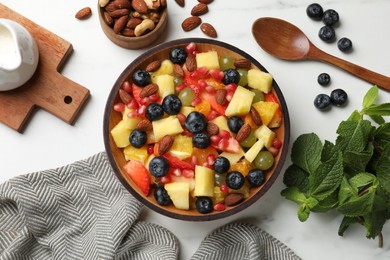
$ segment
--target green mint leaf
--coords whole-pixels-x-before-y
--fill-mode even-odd
[[[352,197],[357,196],[358,192],[358,189],[350,184],[346,177],[343,177],[340,187],[339,191],[338,198],[340,204],[344,204],[344,203],[352,198]]]
[[[346,202],[342,204],[338,207],[338,211],[342,214],[352,217],[363,216],[368,214],[372,211],[374,203],[375,196],[376,186],[371,186],[365,194],[360,196],[358,195],[351,198]]]
[[[306,193],[308,189],[308,173],[307,173],[300,168],[294,164],[292,164],[287,168],[283,177],[283,181],[286,186],[289,187],[297,187],[301,192]]]
[[[376,180],[376,176],[370,173],[364,172],[362,172],[351,178],[349,180],[350,185],[360,191],[361,189],[373,184]]]
[[[372,105],[376,100],[378,96],[378,87],[376,86],[372,86],[365,95],[363,100],[362,107],[365,108],[366,108]]]
[[[374,141],[375,146],[379,148],[381,150],[383,150],[386,145],[386,144],[390,142],[390,123],[386,123],[381,125],[375,130],[373,135]]]
[[[365,149],[372,130],[373,128],[370,121],[366,120],[360,120],[358,121],[342,121],[338,127],[337,132],[339,135],[336,140],[336,145],[340,147],[343,152],[348,151],[362,152]]]
[[[344,216],[344,217],[339,227],[338,234],[339,236],[343,236],[345,232],[349,227],[351,225],[356,223],[360,223],[358,218],[356,217],[352,217]]]
[[[379,125],[383,124],[384,122],[385,124],[385,121],[383,117],[381,116],[375,115],[371,115],[370,117],[373,121]]]
[[[381,193],[378,188],[377,195],[375,196],[374,205],[372,211],[367,214],[368,215],[363,216],[364,221],[363,224],[366,228],[366,237],[369,238],[376,238],[381,232],[385,223],[390,216],[388,211],[386,205],[385,199],[382,197]]]
[[[376,167],[376,171],[377,177],[382,187],[389,193],[390,193],[390,143],[388,143],[381,152],[381,155],[377,162]]]
[[[302,204],[298,209],[298,218],[301,222],[305,222],[308,218],[310,214],[310,209],[306,204]]]
[[[344,165],[344,170],[349,176],[353,176],[361,172],[365,171],[367,165],[371,159],[374,151],[374,148],[372,144],[369,144],[366,149],[360,152],[356,151],[345,151],[343,155]]]
[[[363,116],[358,110],[354,110],[351,114],[347,120],[348,121],[357,121],[362,119],[363,117]]]
[[[323,148],[321,154],[321,161],[328,161],[333,156],[334,150],[334,144],[326,140],[325,140]]]
[[[366,115],[371,116],[390,116],[390,103],[384,103],[382,104],[372,104],[372,105],[368,107],[363,109],[362,112],[363,113]]]
[[[292,201],[300,205],[304,204],[307,198],[306,197],[297,187],[289,187],[283,190],[282,189],[281,195],[287,199]]]
[[[326,198],[339,187],[343,177],[343,161],[341,152],[337,148],[336,146],[333,146],[331,154],[328,150],[328,160],[322,163],[317,169],[314,173],[309,176],[309,194],[313,197],[320,201]]]
[[[326,212],[336,208],[337,207],[339,203],[338,196],[338,190],[335,190],[333,193],[323,200],[319,201],[317,205],[310,210],[313,212]]]
[[[314,172],[318,167],[320,163],[320,159],[322,147],[322,143],[316,134],[311,133],[309,134],[304,134],[298,137],[293,144],[291,156],[292,162],[305,171],[310,174]]]

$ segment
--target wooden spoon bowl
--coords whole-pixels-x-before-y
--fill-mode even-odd
[[[126,163],[123,153],[123,149],[117,148],[109,131],[120,121],[122,117],[121,113],[114,111],[112,106],[120,101],[118,93],[122,85],[126,81],[131,81],[131,77],[134,71],[142,68],[143,70],[151,61],[168,59],[170,50],[175,47],[186,47],[190,42],[195,42],[198,50],[204,52],[212,50],[216,50],[220,56],[224,54],[238,58],[244,58],[250,61],[252,68],[258,68],[263,71],[268,72],[265,68],[251,56],[239,49],[228,44],[213,40],[197,38],[187,38],[164,43],[151,49],[140,56],[131,63],[121,74],[115,83],[111,91],[106,104],[104,116],[104,141],[107,155],[112,167],[113,171],[124,186],[134,197],[149,208],[166,216],[181,220],[198,221],[202,221],[218,219],[230,216],[243,210],[255,202],[267,192],[274,182],[282,169],[288,151],[288,147],[290,136],[290,125],[288,112],[286,104],[280,88],[274,80],[272,92],[277,98],[281,106],[283,117],[282,123],[280,127],[273,129],[283,144],[279,151],[272,168],[266,171],[266,180],[264,184],[256,188],[251,188],[249,197],[236,206],[228,207],[223,211],[214,211],[208,214],[201,214],[196,209],[186,210],[181,210],[177,209],[173,206],[162,206],[157,203],[154,198],[152,189],[148,196],[145,196],[126,173],[122,168]]]

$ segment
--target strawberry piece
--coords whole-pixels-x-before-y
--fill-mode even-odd
[[[235,153],[239,152],[240,150],[240,145],[238,141],[233,137],[228,137],[230,138],[223,138],[218,141],[220,142],[212,142],[211,144],[215,149],[226,152]]]
[[[162,156],[167,159],[169,164],[170,168],[177,168],[182,170],[185,169],[189,169],[194,170],[195,168],[195,166],[190,163],[187,162],[179,159],[179,158],[176,157],[166,153]]]
[[[142,88],[134,84],[132,86],[133,96],[136,100],[139,106],[143,105],[142,104],[142,98],[140,97],[140,93],[142,90]]]
[[[205,100],[207,102],[211,105],[212,109],[216,111],[217,113],[221,115],[225,115],[226,107],[227,109],[227,104],[223,105],[218,104],[215,99],[215,95],[212,94],[206,91],[202,91],[200,94],[201,99]]]
[[[143,164],[142,162],[134,160],[131,160],[125,164],[124,169],[125,171],[139,188],[140,188],[143,194],[147,196],[149,194],[150,186],[151,181],[149,172]]]

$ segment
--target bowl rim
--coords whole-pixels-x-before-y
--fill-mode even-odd
[[[139,201],[144,205],[156,212],[174,219],[190,221],[206,221],[215,220],[231,216],[245,209],[253,204],[269,190],[279,175],[285,163],[288,152],[290,140],[290,121],[287,104],[277,82],[273,79],[272,86],[278,97],[281,107],[283,107],[284,135],[283,144],[278,163],[274,169],[270,178],[258,192],[253,194],[251,198],[246,200],[234,207],[227,210],[205,215],[184,215],[169,211],[157,206],[150,202],[142,195],[132,188],[131,186],[122,175],[113,155],[111,151],[110,143],[109,116],[112,110],[113,102],[123,82],[128,78],[129,72],[138,66],[145,59],[162,49],[175,46],[188,44],[192,42],[197,43],[210,44],[225,48],[237,53],[251,61],[257,67],[263,71],[268,72],[265,67],[249,54],[234,46],[227,43],[212,39],[200,38],[182,38],[159,44],[140,55],[129,64],[123,71],[115,82],[109,94],[104,112],[103,127],[103,134],[105,150],[113,172],[125,188]]]

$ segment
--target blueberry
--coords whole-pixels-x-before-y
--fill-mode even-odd
[[[258,169],[253,169],[248,172],[247,178],[251,187],[257,187],[263,184],[265,180],[264,172],[262,170]]]
[[[236,190],[240,189],[244,184],[245,179],[243,175],[240,172],[236,171],[231,171],[233,172],[229,172],[226,177],[226,185],[230,188]]]
[[[231,83],[238,84],[238,83],[240,80],[240,75],[238,71],[234,69],[228,69],[223,72],[224,74],[224,76],[222,80],[222,83],[226,85]]]
[[[322,73],[318,75],[317,81],[320,85],[324,86],[329,85],[331,79],[329,74],[325,73]]]
[[[171,202],[171,200],[164,186],[160,186],[155,189],[154,194],[155,199],[158,204],[161,205],[165,206],[170,204]]]
[[[244,124],[243,120],[239,117],[237,116],[233,116],[228,119],[228,126],[231,131],[235,133],[237,133],[243,125]]]
[[[163,117],[164,113],[163,107],[159,104],[157,103],[152,103],[147,106],[145,114],[147,118],[151,121],[153,121],[161,119]]]
[[[133,83],[137,85],[137,86],[144,87],[149,84],[150,84],[151,80],[151,78],[150,74],[146,70],[140,69],[136,71],[135,71],[132,76]]]
[[[215,161],[213,167],[214,171],[219,174],[221,174],[225,173],[229,170],[230,166],[230,162],[227,158],[222,156],[218,156]]]
[[[309,17],[315,20],[321,20],[321,19],[323,15],[323,10],[322,6],[316,3],[312,3],[314,4],[311,4],[307,7],[306,12]]]
[[[207,197],[198,197],[195,202],[196,208],[200,214],[206,214],[212,212],[213,208],[213,203],[211,198]]]
[[[146,132],[136,129],[131,132],[129,139],[130,144],[134,147],[139,148],[145,145],[147,141],[147,136]]]
[[[149,166],[149,170],[152,175],[157,178],[165,176],[168,172],[169,169],[169,165],[167,159],[161,156],[156,156],[150,161]]]
[[[176,95],[172,94],[170,94],[163,99],[162,104],[163,109],[167,114],[172,115],[176,115],[180,112],[182,105],[181,101]]]
[[[174,48],[170,51],[169,56],[170,59],[173,63],[182,65],[183,64],[185,63],[187,57],[187,53],[184,48],[178,47],[179,48]]]
[[[324,11],[322,18],[323,23],[328,26],[332,26],[336,24],[339,20],[339,16],[337,12],[335,10],[331,9]]]
[[[318,36],[319,34],[320,39],[326,42],[330,42],[334,40],[336,36],[334,28],[330,26],[324,26],[320,28],[319,32]]]
[[[344,52],[350,51],[352,48],[352,41],[349,39],[345,37],[341,38],[338,42],[337,45],[339,49],[340,50]]]
[[[331,92],[330,97],[331,103],[337,106],[341,106],[345,104],[347,102],[348,96],[346,92],[344,90],[340,89],[336,89]]]
[[[206,129],[207,125],[207,121],[205,116],[201,113],[196,111],[192,111],[187,117],[185,121],[185,127],[192,133],[198,133],[202,132]]]
[[[204,149],[210,146],[211,143],[210,138],[207,134],[203,133],[196,133],[192,138],[192,142],[193,146],[197,148]]]
[[[331,101],[330,97],[328,95],[324,94],[320,94],[316,96],[314,100],[314,105],[317,109],[321,110],[325,110],[330,107]]]

